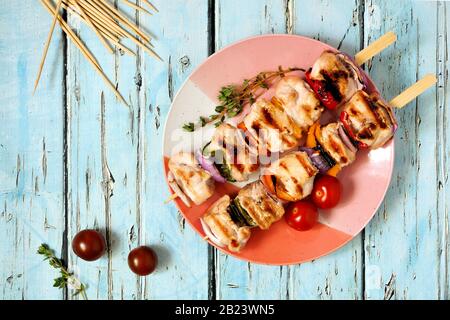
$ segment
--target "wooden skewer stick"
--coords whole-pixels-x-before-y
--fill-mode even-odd
[[[112,54],[114,53],[113,49],[111,47],[104,37],[99,31],[93,23],[90,18],[85,12],[83,8],[79,5],[77,1],[75,1],[75,4],[77,8],[85,18],[85,20],[90,27],[92,28],[99,38],[102,43],[108,51]]]
[[[115,21],[103,11],[91,3],[83,0],[82,4],[89,12],[96,21],[103,24],[112,30],[113,30],[120,36],[125,37],[126,35],[122,27]]]
[[[98,21],[95,17],[91,17],[93,23],[99,30],[103,35],[105,37],[114,44],[120,49],[129,54],[136,57],[136,53],[131,50],[127,47],[120,43],[117,35],[112,33],[111,29],[107,29],[107,26],[104,25],[103,21]],[[73,9],[70,5],[66,4],[66,0],[63,0],[63,2],[62,7],[68,11],[69,11],[79,17],[83,22],[87,24],[85,17],[81,15],[81,13]]]
[[[69,12],[76,15],[79,18],[85,23],[87,24],[86,17],[84,16],[86,15],[90,16],[89,17],[93,23],[97,28],[102,29],[100,30],[104,35],[105,36],[113,36],[115,40],[116,39],[119,40],[118,36],[120,35],[116,33],[114,34],[113,35],[111,28],[105,28],[109,26],[107,26],[104,21],[99,19],[91,13],[87,14],[85,9],[85,15],[84,15],[83,15],[78,11],[73,8],[72,3],[73,2],[67,2],[72,0],[63,0],[63,2],[62,7]]]
[[[35,81],[33,93],[34,94],[36,90],[42,73],[43,67],[45,62],[49,47],[52,37],[55,26],[59,15],[59,11],[61,6],[62,0],[58,0],[58,2],[56,8],[55,13],[51,27],[48,36],[39,68],[37,77]]]
[[[160,12],[159,11],[149,0],[144,0],[145,4],[146,2],[148,6],[156,12]]]
[[[153,15],[153,14],[144,8],[141,7],[127,0],[122,0],[122,2],[123,2],[129,6],[135,9],[136,10],[141,11],[149,15]]]
[[[167,198],[164,202],[164,204],[168,204],[169,203],[175,199],[179,197],[178,196],[176,193],[173,193],[172,195]]]
[[[68,37],[72,39],[72,40],[82,53],[85,57],[94,67],[107,84],[113,91],[119,100],[124,103],[128,108],[128,104],[113,84],[104,73],[101,68],[98,64],[78,37],[74,33],[64,20],[58,16],[58,20],[61,26],[61,27]],[[41,0],[41,4],[42,2],[51,14],[56,14],[48,0]]]
[[[86,0],[91,3],[95,3],[96,5],[102,7],[104,11],[105,9],[111,13],[120,21],[125,24],[129,27],[137,34],[147,41],[148,42],[150,42],[151,37],[138,28],[137,26],[124,16],[113,6],[111,4],[104,0]]]
[[[152,49],[147,46],[142,42],[140,40],[136,39],[136,37],[129,33],[127,30],[123,29],[122,29],[125,33],[127,38],[128,38],[134,42],[135,44],[139,46],[148,53],[154,57],[162,61],[162,58]],[[95,0],[95,1],[104,3],[105,4],[109,6],[109,5],[107,2],[99,0]],[[91,0],[87,0],[89,1]]]
[[[102,24],[103,25],[112,31],[114,31],[117,35],[122,37],[126,34],[123,32],[121,27],[113,20],[107,15],[106,15],[100,10],[93,6],[89,3],[85,1],[79,1],[80,6],[84,8],[86,13],[90,16],[92,20],[95,20],[98,24]],[[76,0],[68,0],[72,3]]]
[[[389,103],[392,107],[397,108],[401,108],[408,104],[411,101],[421,94],[426,90],[431,87],[437,82],[437,77],[433,74],[427,74],[427,75],[405,90],[390,101]]]
[[[362,65],[376,55],[385,49],[397,40],[396,34],[391,31],[389,31],[378,39],[362,50],[355,55],[355,61],[357,65]]]
[[[59,16],[58,15],[58,20],[64,32],[73,40],[75,44],[82,52],[90,60],[99,68],[100,68],[100,66],[96,60],[89,51],[84,45],[81,41],[74,33],[64,20]],[[51,15],[55,15],[55,10],[52,6],[49,0],[41,0],[41,2],[50,13]]]

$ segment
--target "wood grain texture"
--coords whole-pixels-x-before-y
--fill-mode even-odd
[[[95,34],[75,17],[71,17],[71,23],[101,64],[106,73],[130,104],[129,108],[119,102],[96,73],[81,56],[77,48],[69,41],[68,48],[68,104],[67,108],[68,120],[68,238],[69,242],[78,231],[88,228],[99,229],[105,236],[109,247],[106,255],[97,261],[88,263],[78,258],[70,249],[69,263],[77,269],[81,279],[87,282],[88,286],[87,294],[90,299],[142,299],[142,283],[127,267],[127,256],[130,249],[138,245],[141,215],[139,199],[141,195],[139,166],[140,160],[139,147],[139,84],[136,80],[139,72],[139,66],[133,57],[117,53],[111,56],[98,41]],[[134,11],[125,6],[121,8],[134,20]]]
[[[142,24],[150,26],[157,39],[155,43],[156,50],[164,59],[163,64],[145,55],[142,60],[141,120],[142,178],[142,243],[153,245],[158,253],[161,267],[157,273],[145,279],[144,299],[208,299],[208,245],[185,221],[173,203],[164,206],[163,202],[170,194],[164,177],[162,159],[162,142],[164,125],[169,108],[175,94],[189,74],[208,56],[208,2],[203,0],[191,0],[188,5],[183,0],[169,1],[160,0],[151,2],[161,11],[152,17],[146,17]]]
[[[64,102],[63,71],[63,43],[60,31],[55,32],[42,75],[40,86],[35,95],[32,95],[33,87],[46,37],[51,25],[51,17],[34,2],[2,1],[0,12],[0,101],[0,232],[2,239],[0,246],[0,299],[63,299],[63,292],[52,287],[52,280],[57,274],[36,253],[38,246],[44,242],[54,248],[57,254],[61,254],[64,226],[63,181],[63,106]]]
[[[101,63],[106,73],[129,102],[130,108],[123,106],[71,43],[66,41],[59,31],[55,33],[36,96],[31,95],[34,78],[51,19],[37,1],[21,4],[3,1],[0,5],[0,96],[0,231],[5,240],[0,245],[0,274],[0,299],[40,298],[51,299],[72,299],[71,294],[51,287],[55,273],[34,253],[41,242],[46,242],[68,261],[71,269],[87,284],[89,299],[163,299],[167,298],[222,299],[448,299],[450,282],[448,271],[449,258],[448,217],[450,198],[448,173],[449,153],[448,32],[449,3],[429,1],[333,0],[252,0],[248,1],[208,0],[154,0],[160,12],[152,16],[140,15],[127,6],[121,5],[128,15],[156,36],[156,49],[165,61],[161,63],[138,50],[137,59],[117,53],[110,56],[91,31],[71,17],[70,23]],[[277,267],[249,264],[217,252],[207,245],[184,221],[173,204],[162,205],[169,193],[163,175],[161,149],[163,126],[173,97],[186,78],[210,53],[245,37],[267,33],[293,33],[313,37],[352,54],[390,29],[398,34],[397,43],[365,66],[388,100],[428,72],[436,72],[439,84],[396,113],[400,124],[396,139],[396,163],[390,188],[378,213],[362,234],[333,254],[299,266]],[[105,233],[111,246],[109,253],[97,262],[86,263],[72,254],[69,242],[75,233],[83,228],[96,228]],[[154,246],[160,259],[160,269],[150,277],[138,278],[129,271],[126,260],[128,251],[141,243]]]
[[[365,255],[366,267],[365,279],[366,285],[365,297],[369,299],[447,298],[445,291],[448,286],[446,273],[448,260],[445,256],[448,243],[446,206],[448,201],[444,186],[446,167],[445,157],[446,147],[444,142],[446,138],[443,102],[446,98],[445,78],[447,57],[443,56],[442,47],[444,42],[438,38],[443,36],[445,23],[439,20],[445,19],[445,5],[434,2],[419,2],[400,1],[387,7],[385,1],[367,1],[365,23],[366,29],[365,37],[366,41],[376,37],[388,30],[393,30],[399,35],[394,52],[387,52],[374,59],[370,68],[370,74],[388,100],[426,74],[440,69],[439,84],[442,88],[438,91],[431,89],[404,108],[396,112],[400,126],[396,136],[396,162],[391,184],[384,202],[377,215],[366,229]]]

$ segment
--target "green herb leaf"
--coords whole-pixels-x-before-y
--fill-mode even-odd
[[[74,278],[72,274],[67,269],[63,262],[63,260],[56,257],[54,253],[49,247],[49,246],[45,244],[41,244],[37,251],[38,254],[44,256],[44,261],[48,260],[50,266],[58,270],[59,270],[60,276],[54,279],[53,287],[62,289],[67,287],[69,277]],[[87,296],[85,290],[86,289],[85,285],[81,284],[80,289],[76,289],[82,294],[83,298],[87,300]]]
[[[190,122],[188,123],[183,125],[183,129],[188,132],[193,132],[195,130],[195,126],[194,123]]]
[[[208,119],[204,117],[200,116],[200,122],[202,127],[203,127],[208,123]]]
[[[216,127],[220,125],[225,121],[225,117],[231,118],[240,114],[246,104],[253,104],[259,96],[269,89],[272,84],[278,79],[284,77],[287,73],[295,71],[305,71],[304,69],[293,67],[284,69],[279,65],[278,70],[274,71],[261,72],[252,78],[248,79],[244,79],[240,86],[232,84],[225,86],[220,89],[217,97],[220,102],[220,104],[214,108],[216,113],[207,117],[200,117],[197,127],[194,123],[188,123],[182,126],[185,131],[191,132],[195,131],[197,128],[202,127],[211,122],[216,121],[214,124]],[[220,118],[217,122],[216,120]]]

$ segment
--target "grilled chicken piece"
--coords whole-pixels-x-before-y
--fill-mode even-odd
[[[356,91],[363,88],[363,81],[362,76],[357,66],[356,67],[350,58],[341,53],[337,53],[329,51],[324,51],[318,59],[316,60],[307,76],[307,80],[317,81],[321,81],[321,89],[319,90],[312,86],[318,96],[327,107],[327,103],[329,103],[330,97],[326,98],[325,95],[330,95],[337,103],[336,107],[349,100]]]
[[[374,149],[382,146],[393,137],[397,124],[392,108],[375,95],[370,96],[365,92],[360,90],[354,94],[352,98],[343,106],[341,117],[341,122],[343,122],[345,128],[351,138],[357,142],[362,144],[369,148]]]
[[[171,175],[172,176],[174,181],[170,181],[171,177],[169,177],[169,182],[172,182],[171,186],[178,195],[179,190],[177,190],[177,185],[181,191],[185,195],[197,205],[201,204],[205,201],[214,193],[215,187],[214,181],[211,175],[206,170],[202,169],[192,153],[186,152],[181,152],[171,157],[168,164]],[[176,181],[176,185],[172,184]],[[179,196],[183,198],[183,196],[179,194]],[[185,204],[189,206],[189,202]]]
[[[319,170],[313,165],[309,157],[305,152],[297,151],[283,156],[264,170],[262,179],[270,179],[265,185],[270,184],[269,190],[275,194],[279,199],[287,201],[297,201],[302,199],[311,194],[315,177]]]
[[[250,227],[246,226],[238,226],[232,219],[229,212],[230,200],[230,196],[226,195],[218,200],[210,207],[202,218],[203,222],[202,224],[205,232],[210,238],[210,240],[220,246],[226,246],[230,251],[237,252],[245,245],[250,237],[251,233]]]
[[[272,153],[285,151],[297,146],[302,135],[302,130],[288,115],[284,110],[281,102],[273,99],[274,104],[264,99],[258,99],[253,105],[249,114],[245,116],[243,121],[249,133],[258,143],[259,147],[264,146]]]
[[[219,165],[223,166],[226,170],[219,170],[222,174],[229,175],[223,177],[228,180],[235,181],[243,181],[247,180],[249,175],[258,169],[257,156],[256,152],[246,143],[245,138],[241,130],[225,123],[216,128],[210,144],[209,149],[214,152],[216,160],[215,159],[216,166]]]
[[[278,83],[275,90],[275,95],[282,103],[285,111],[303,131],[307,131],[310,126],[319,119],[323,111],[320,101],[317,98],[315,94],[307,83],[299,77],[295,76],[288,76],[281,79]]]
[[[334,161],[342,167],[344,167],[350,164],[355,160],[356,152],[349,149],[345,144],[341,138],[338,131],[341,124],[334,122],[320,128],[320,134],[316,137],[321,146]]]
[[[279,220],[284,214],[284,209],[281,203],[273,199],[259,180],[247,185],[239,191],[238,196],[236,197],[243,209],[247,212],[250,217],[261,229],[266,230],[275,222]]]

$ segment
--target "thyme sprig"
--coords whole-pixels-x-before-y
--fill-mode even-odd
[[[183,129],[188,132],[192,132],[199,128],[213,122],[216,127],[223,123],[228,118],[233,118],[241,113],[245,105],[254,103],[258,97],[259,97],[270,88],[270,87],[277,79],[282,78],[291,72],[298,71],[305,71],[304,69],[295,67],[284,69],[280,66],[279,66],[278,70],[261,72],[249,79],[245,79],[241,85],[236,85],[232,84],[221,88],[218,95],[218,99],[220,104],[215,107],[215,113],[207,117],[201,116],[197,123],[189,122],[183,125]]]
[[[60,271],[60,276],[54,279],[54,287],[62,289],[68,287],[66,286],[72,287],[75,291],[74,296],[81,294],[80,295],[84,298],[82,299],[88,300],[86,292],[86,286],[82,283],[71,273],[67,269],[64,264],[62,259],[57,258],[52,250],[45,244],[41,244],[38,249],[37,253],[44,256],[44,261],[48,260],[50,266]]]

